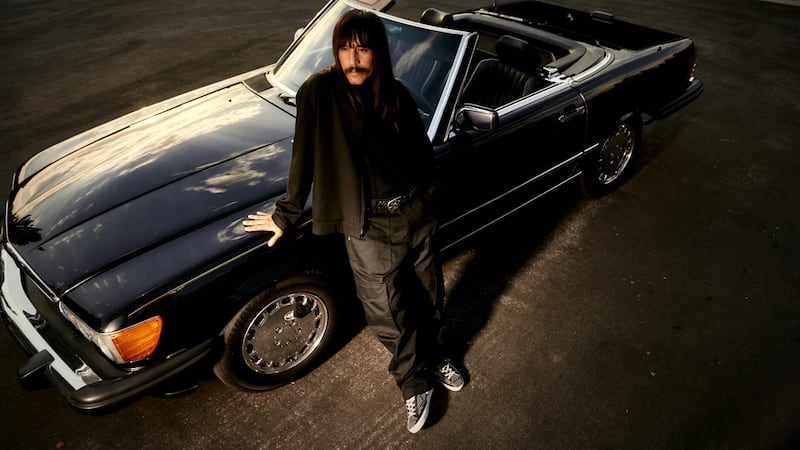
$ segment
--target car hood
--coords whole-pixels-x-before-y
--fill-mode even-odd
[[[210,252],[181,260],[199,261],[212,257],[213,250],[179,248],[181,242],[188,234],[205,233],[217,239],[208,246],[224,247],[239,239],[247,239],[240,226],[241,214],[283,192],[290,159],[294,119],[289,108],[266,99],[279,97],[267,91],[257,95],[243,83],[237,83],[208,93],[129,123],[103,137],[60,153],[59,158],[22,177],[9,199],[9,240],[20,256],[54,294],[60,296],[74,292],[74,299],[86,298],[86,304],[80,306],[97,317],[110,314],[119,307],[114,298],[141,296],[142,292],[123,292],[135,284],[131,277],[144,278],[137,286],[156,286],[160,279],[178,275],[170,272],[188,269],[171,267],[171,256],[162,252]],[[115,285],[97,298],[108,283]]]

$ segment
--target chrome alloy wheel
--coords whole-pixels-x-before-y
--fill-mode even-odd
[[[608,185],[616,181],[625,171],[634,153],[636,136],[634,131],[629,123],[625,122],[621,122],[607,139],[604,144],[598,156],[596,178],[597,182],[603,185]]]
[[[276,374],[289,370],[305,361],[321,343],[326,334],[328,323],[328,310],[324,302],[317,295],[301,292],[294,292],[276,298],[255,314],[243,334],[241,352],[248,367],[254,372],[267,375]]]

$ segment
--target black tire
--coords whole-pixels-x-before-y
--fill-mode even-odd
[[[299,378],[320,363],[332,338],[336,316],[334,297],[329,289],[318,279],[310,276],[298,276],[280,283],[273,288],[254,297],[237,313],[224,330],[224,353],[214,367],[215,374],[224,384],[238,389],[260,391],[273,389]]]
[[[641,115],[631,113],[618,120],[598,150],[593,154],[592,159],[586,166],[582,176],[580,185],[583,195],[590,197],[599,197],[607,194],[615,190],[628,179],[633,171],[634,162],[639,153],[642,131]]]

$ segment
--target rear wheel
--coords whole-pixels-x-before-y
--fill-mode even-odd
[[[314,277],[300,276],[282,282],[275,287],[256,296],[241,309],[226,327],[224,333],[224,353],[214,367],[216,376],[227,385],[245,390],[269,390],[296,379],[308,372],[320,362],[331,339],[333,332],[336,315],[333,297],[330,290]]]
[[[642,126],[641,117],[637,114],[628,114],[616,122],[615,126],[605,139],[598,151],[594,154],[594,158],[586,168],[581,179],[581,189],[584,195],[592,197],[602,196],[618,188],[630,175],[633,170],[633,162],[638,154],[641,142]]]

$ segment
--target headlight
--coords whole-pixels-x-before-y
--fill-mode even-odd
[[[158,344],[162,328],[162,318],[158,316],[151,318],[122,330],[108,333],[99,333],[90,327],[60,301],[59,308],[62,313],[81,333],[85,337],[95,345],[110,359],[117,363],[128,363],[140,360],[152,354]]]

